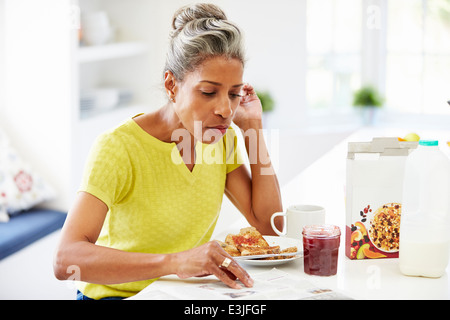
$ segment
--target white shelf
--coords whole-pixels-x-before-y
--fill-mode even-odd
[[[80,118],[81,122],[86,123],[92,121],[96,122],[98,118],[102,121],[110,122],[112,124],[118,123],[120,121],[125,118],[130,117],[142,112],[146,112],[149,108],[149,106],[141,105],[125,105],[121,106],[117,106],[113,108],[107,109],[98,109],[86,111],[80,111]]]
[[[129,57],[145,54],[149,49],[148,45],[144,43],[136,42],[119,42],[96,46],[79,47],[78,53],[79,51],[78,59],[79,63],[87,63],[120,58]]]

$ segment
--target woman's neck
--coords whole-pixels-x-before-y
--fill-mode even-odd
[[[156,112],[153,120],[158,122],[157,126],[160,127],[162,135],[160,135],[165,137],[164,141],[176,143],[177,147],[184,162],[190,171],[192,171],[195,163],[196,154],[195,149],[196,142],[194,138],[183,125],[169,103]]]
[[[135,118],[136,123],[141,126],[142,129],[154,137],[166,143],[175,143],[179,146],[179,150],[188,148],[186,144],[187,143],[186,138],[189,138],[191,150],[194,150],[196,142],[193,136],[185,129],[178,116],[174,111],[170,104],[166,104],[155,112],[147,113]],[[183,146],[178,145],[184,141]]]

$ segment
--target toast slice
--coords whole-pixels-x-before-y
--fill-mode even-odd
[[[216,240],[226,252],[233,256],[246,256],[268,254],[289,253],[293,253],[297,252],[297,247],[292,247],[281,250],[279,246],[270,246],[268,243],[257,229],[253,227],[247,227],[240,230],[239,234],[228,234],[224,242]],[[268,260],[287,259],[295,256],[281,256],[279,257],[274,257],[264,258],[260,260]]]
[[[260,247],[270,247],[266,240],[262,237],[261,233],[254,227],[250,227],[246,228],[242,228],[237,235],[228,234],[225,240],[225,243],[232,245],[238,248],[239,246]]]
[[[276,254],[280,253],[280,248],[279,246],[265,247],[257,247],[243,246],[239,246],[238,248],[241,254],[241,256],[260,255],[267,254]]]
[[[299,250],[298,249],[295,245],[294,247],[289,247],[285,249],[281,250],[280,254],[281,253],[295,253]],[[275,259],[289,259],[295,257],[295,255],[291,256],[285,256],[275,257]]]
[[[233,245],[228,244],[224,242],[218,240],[214,240],[219,243],[219,244],[224,250],[225,251],[233,257],[236,256],[240,256],[241,254],[241,252]]]

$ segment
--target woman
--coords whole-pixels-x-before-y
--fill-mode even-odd
[[[231,120],[244,131],[261,129],[261,104],[252,86],[243,83],[244,56],[240,30],[233,23],[229,22],[221,9],[211,4],[199,4],[182,8],[174,14],[173,30],[164,73],[164,85],[169,102],[157,111],[136,116],[98,138],[88,159],[81,188],[64,226],[54,262],[54,271],[57,279],[75,278],[66,270],[79,270],[79,296],[86,298],[128,297],[134,295],[160,276],[174,274],[182,278],[213,275],[232,288],[240,288],[237,278],[247,287],[252,286],[252,278],[215,242],[210,240],[219,212],[224,192],[250,223],[264,234],[273,234],[269,221],[271,214],[282,210],[278,183],[275,174],[263,174],[272,167],[270,161],[250,158],[251,176],[239,158],[239,153],[235,146],[234,131],[230,128]],[[262,135],[256,135],[259,155],[268,153]],[[251,147],[246,141],[246,150]]]

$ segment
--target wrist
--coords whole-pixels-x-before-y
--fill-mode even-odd
[[[236,124],[241,130],[245,131],[251,129],[258,130],[263,128],[261,119],[249,119],[242,123]]]
[[[170,254],[165,254],[164,257],[164,265],[165,265],[167,269],[165,270],[167,274],[175,274],[175,276],[178,272],[178,260],[177,253],[172,253]]]

